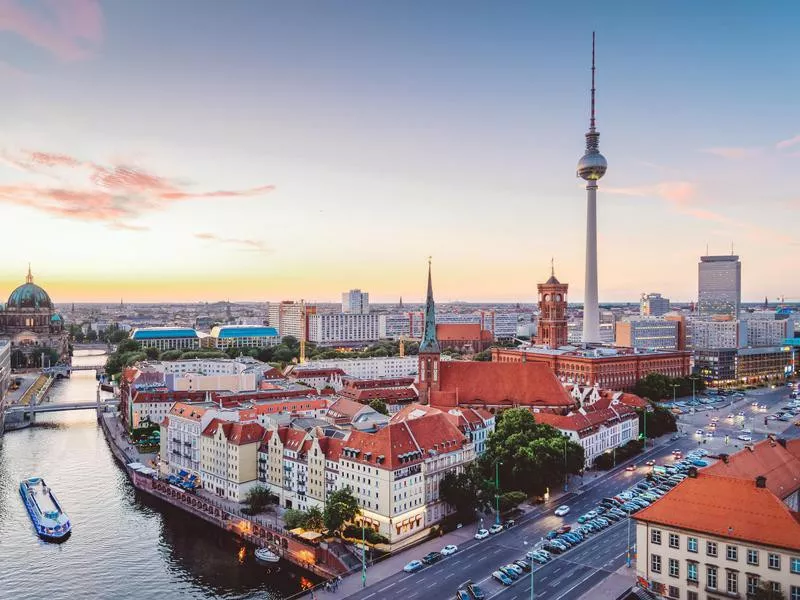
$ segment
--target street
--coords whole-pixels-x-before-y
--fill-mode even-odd
[[[393,598],[452,599],[459,585],[469,579],[480,584],[491,598],[518,600],[530,597],[530,574],[525,574],[506,589],[492,578],[491,573],[499,567],[520,558],[550,530],[565,524],[573,525],[579,516],[595,507],[602,498],[615,495],[645,477],[651,468],[642,466],[646,460],[655,460],[657,464],[669,464],[672,460],[672,450],[678,449],[686,452],[699,446],[694,431],[709,422],[711,416],[720,416],[720,422],[714,438],[699,443],[713,454],[726,451],[734,453],[745,443],[734,439],[741,426],[734,423],[722,423],[727,413],[743,411],[751,417],[761,418],[761,428],[751,426],[754,442],[765,437],[762,417],[787,402],[789,390],[785,387],[772,390],[758,390],[749,393],[732,407],[728,405],[715,411],[680,416],[679,425],[688,434],[677,440],[661,439],[658,444],[609,473],[587,475],[576,492],[567,494],[558,501],[533,511],[520,520],[516,526],[482,541],[470,540],[461,544],[457,553],[413,574],[398,572],[348,597],[359,600]],[[577,547],[536,568],[534,574],[534,589],[536,598],[550,600],[569,600],[577,598],[624,564],[628,538],[628,522],[624,520],[595,535]],[[562,518],[552,514],[559,503],[570,506],[570,513]],[[752,411],[749,404],[756,399],[769,407],[766,413]],[[770,432],[776,433],[792,425],[785,422],[771,422]],[[412,550],[405,553],[408,561],[422,556]],[[627,471],[624,466],[633,463],[638,465],[635,471]],[[730,435],[730,445],[726,447],[724,443],[725,432]],[[474,531],[481,525],[477,523],[472,525]]]

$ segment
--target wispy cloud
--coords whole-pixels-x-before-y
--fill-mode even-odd
[[[763,149],[759,147],[713,147],[700,150],[703,152],[732,160],[740,160],[760,155],[763,151]]]
[[[17,34],[33,44],[48,51],[61,60],[68,61],[84,59],[92,55],[103,40],[103,14],[98,0],[53,0],[43,3],[40,10],[36,10],[21,0],[0,0],[0,30],[9,31]]]
[[[723,223],[730,223],[730,219],[723,215],[702,207],[698,201],[698,191],[696,185],[687,181],[666,181],[648,185],[617,188],[606,188],[606,192],[629,196],[657,198],[667,202],[675,211],[702,220]]]
[[[195,237],[202,240],[210,241],[237,246],[242,250],[247,250],[257,252],[270,252],[271,250],[264,241],[244,238],[227,238],[211,233],[196,233]]]
[[[776,145],[776,149],[781,150],[800,144],[800,134],[793,137],[780,141]]]
[[[268,185],[238,190],[196,190],[135,166],[123,165],[104,165],[66,155],[36,151],[26,151],[18,155],[0,154],[0,163],[19,171],[49,176],[57,181],[58,185],[45,186],[28,183],[0,186],[0,202],[22,205],[65,218],[106,223],[117,229],[138,230],[143,227],[130,222],[145,214],[162,209],[175,202],[201,199],[250,197],[264,194],[273,190],[274,186]],[[76,176],[85,178],[85,183],[79,186],[74,183]],[[70,177],[61,177],[65,172]]]

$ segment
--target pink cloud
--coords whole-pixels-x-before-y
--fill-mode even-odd
[[[144,214],[162,209],[175,202],[201,199],[251,197],[264,194],[274,190],[274,186],[269,185],[239,190],[207,191],[196,191],[140,168],[123,165],[108,166],[81,160],[68,155],[35,151],[27,151],[18,156],[0,155],[0,162],[21,171],[52,176],[63,185],[44,186],[27,183],[23,184],[0,186],[0,202],[21,205],[62,217],[85,221],[103,222],[116,229],[140,230],[145,228],[129,222]],[[64,184],[59,175],[63,173],[63,169],[68,169],[73,173],[86,175],[87,184],[77,186],[71,183],[75,177],[70,178],[70,185]],[[230,243],[234,240],[220,240]]]
[[[762,149],[757,147],[713,147],[704,149],[702,151],[713,155],[732,160],[739,160],[759,155],[762,151]]]
[[[606,188],[606,192],[638,197],[652,197],[659,198],[665,201],[677,212],[702,220],[724,223],[730,223],[729,219],[723,215],[696,205],[698,193],[696,187],[693,183],[685,181],[667,181],[644,186],[621,188]]]
[[[792,147],[800,143],[800,134],[788,139],[786,139],[781,141],[776,144],[776,148],[780,150],[787,148]]]
[[[243,238],[225,238],[212,233],[204,233],[206,232],[194,234],[196,238],[203,240],[239,246],[243,250],[247,250],[259,252],[269,252],[270,250],[263,241]]]
[[[50,52],[61,60],[69,61],[84,59],[90,56],[103,40],[103,16],[98,0],[45,0],[41,10],[36,10],[20,0],[0,0],[0,30],[14,32],[31,43]]]

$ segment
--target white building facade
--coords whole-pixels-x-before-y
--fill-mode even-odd
[[[353,289],[346,292],[342,293],[342,312],[350,314],[367,314],[370,312],[369,299],[369,294],[358,289]]]
[[[333,314],[318,314],[310,315],[308,319],[308,340],[319,345],[336,345],[363,344],[377,341],[380,337],[379,326],[379,314],[361,314],[335,313]]]
[[[302,369],[341,369],[347,375],[361,379],[371,379],[412,376],[417,374],[418,366],[418,356],[412,356],[398,357],[379,357],[356,359],[324,359],[308,361],[302,364]]]

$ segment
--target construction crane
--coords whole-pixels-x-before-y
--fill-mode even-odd
[[[406,336],[402,335],[399,338],[399,357],[404,357],[405,355],[405,346],[404,348],[405,341],[405,337]]]
[[[305,349],[307,332],[307,328],[306,324],[307,320],[306,313],[306,308],[304,300],[301,299],[301,307],[300,311],[301,321],[301,329],[299,357],[299,363],[302,364],[306,362],[305,353]]]

